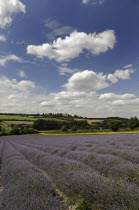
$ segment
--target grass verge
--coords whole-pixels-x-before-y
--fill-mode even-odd
[[[112,132],[95,132],[77,133],[79,132],[73,133],[65,132],[61,133],[60,131],[55,132],[57,131],[44,131],[46,132],[41,132],[38,134],[34,134],[32,135],[47,136],[75,136],[90,135],[111,135],[126,134],[139,134],[139,131],[128,131]]]

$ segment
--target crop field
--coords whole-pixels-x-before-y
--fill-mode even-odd
[[[21,124],[32,125],[34,123],[31,121],[15,121],[11,120],[13,121],[4,121],[5,123],[9,125],[13,124],[20,125]]]
[[[36,118],[30,117],[24,117],[16,115],[0,115],[0,120],[5,120],[6,121],[10,120],[17,121],[32,121],[36,120]]]
[[[75,118],[73,119],[78,121],[79,120],[87,120],[88,124],[97,123],[98,122],[102,122],[104,120],[98,120],[88,119],[82,118],[84,119],[80,118]]]
[[[111,135],[75,136],[22,136],[0,137],[0,209],[5,210],[83,210],[139,210],[139,134],[125,134],[123,135]]]
[[[11,120],[11,124],[13,120],[13,123],[18,124],[18,122],[23,121],[25,123],[27,121],[32,121],[32,122],[39,119],[50,120],[64,121],[64,120],[56,118],[52,118],[48,117],[47,118],[39,117],[26,117],[15,115],[0,115],[0,120],[6,121],[7,122],[8,120],[9,124]]]

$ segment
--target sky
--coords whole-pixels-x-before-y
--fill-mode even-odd
[[[139,15],[139,0],[87,0],[35,0],[31,1],[19,0],[0,0],[0,113],[67,113],[87,117],[130,117],[135,116],[139,117],[139,29],[138,25]]]

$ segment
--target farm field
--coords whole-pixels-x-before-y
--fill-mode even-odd
[[[98,122],[102,122],[104,120],[100,120],[88,119],[82,118],[84,119],[79,118],[75,118],[73,119],[78,121],[79,120],[87,120],[88,124],[90,124]]]
[[[14,124],[18,125],[21,124],[32,125],[34,123],[31,121],[15,121],[11,120],[13,121],[4,121],[5,123],[9,125]]]
[[[75,209],[86,210],[139,210],[139,134],[123,134],[121,135],[109,135],[77,136],[22,136],[0,137],[0,176],[0,209],[5,210],[71,210]]]
[[[16,115],[0,115],[0,120],[10,121],[8,120],[12,121],[10,120],[17,121],[32,121],[36,120],[36,118],[30,117],[24,117]]]
[[[27,117],[25,117],[18,115],[20,116],[16,115],[12,115],[8,114],[10,115],[0,115],[0,120],[2,120],[9,123],[10,125],[10,121],[12,123],[11,121],[13,121],[14,124],[18,124],[23,121],[25,122],[23,123],[29,123],[26,121],[30,121],[34,122],[34,121],[39,119],[50,120],[66,121],[68,120],[68,118],[66,119],[55,118],[53,117],[54,118],[48,117],[44,117],[46,118],[40,117],[29,117],[31,116]],[[87,121],[89,124],[97,122],[102,122],[102,120],[93,120],[82,118],[84,119],[77,118],[75,118],[73,119],[78,121],[81,120],[87,120]]]
[[[40,117],[25,117],[18,115],[20,116],[16,115],[0,115],[0,120],[7,121],[16,121],[14,122],[18,121],[16,122],[21,121],[34,121],[40,119],[49,120],[53,120],[64,121],[62,119],[54,118],[49,118],[51,117],[46,118]]]

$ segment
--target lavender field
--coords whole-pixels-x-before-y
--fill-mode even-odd
[[[127,134],[123,135],[78,136],[52,136],[48,137],[44,136],[20,136],[4,137],[0,138],[0,208],[2,210],[69,210],[77,209],[84,210],[135,210],[139,210],[139,134]]]

